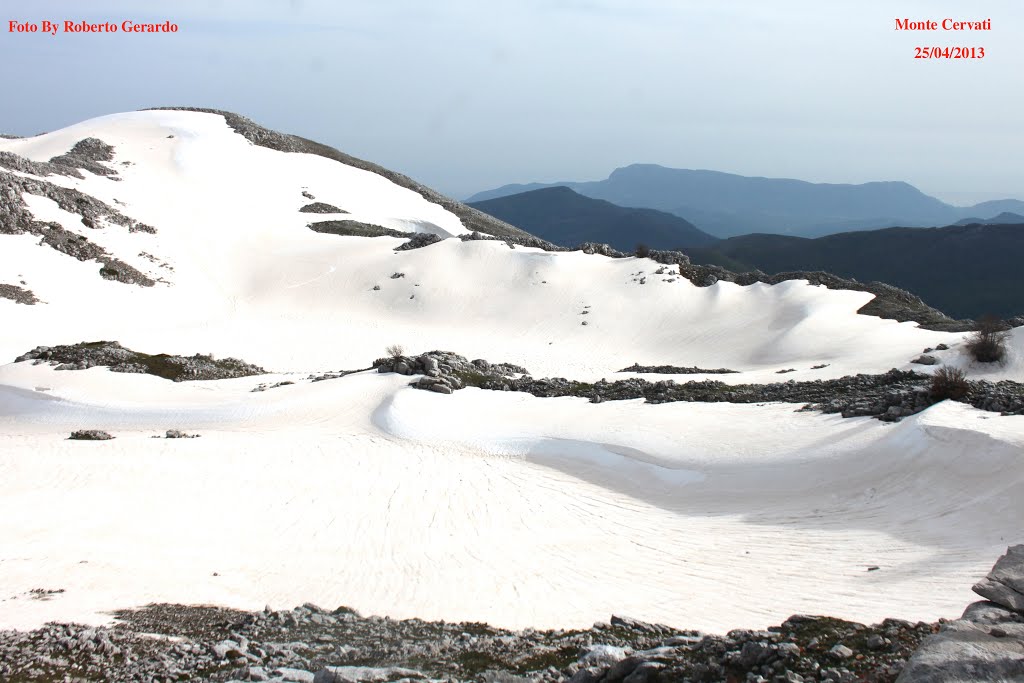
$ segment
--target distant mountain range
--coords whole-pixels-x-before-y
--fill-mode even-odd
[[[643,208],[627,208],[602,200],[586,197],[566,187],[559,186],[530,191],[473,203],[470,206],[560,246],[575,247],[584,242],[602,242],[623,251],[632,251],[641,243],[653,248],[662,249],[708,246],[720,240],[696,228],[687,220],[666,212]]]
[[[1009,224],[1024,224],[1024,215],[1008,212],[1004,212],[988,219],[983,219],[975,217],[965,218],[956,222],[956,225],[964,225],[979,224],[986,225]]]
[[[549,187],[563,186],[587,197],[604,200],[620,206],[656,209],[685,219],[704,232],[722,238],[755,233],[784,234],[807,237],[814,237],[841,232],[896,226],[920,227],[950,225],[964,218],[985,221],[1005,212],[1024,214],[1024,201],[1012,199],[989,201],[968,207],[956,207],[929,196],[905,182],[872,182],[858,185],[813,183],[790,179],[751,177],[706,170],[673,169],[651,164],[637,164],[617,169],[606,180],[581,182],[536,183],[505,186],[473,195],[466,201],[473,204]]]
[[[989,313],[1005,317],[1024,314],[1024,270],[1019,266],[1024,260],[1024,217],[1019,224],[987,225],[959,225],[940,228],[893,228],[836,234],[814,239],[777,235],[759,234],[734,237],[705,248],[685,249],[694,263],[719,265],[738,272],[757,269],[770,273],[804,270],[822,270],[863,282],[882,281],[913,292],[930,305],[956,318],[976,318]]]

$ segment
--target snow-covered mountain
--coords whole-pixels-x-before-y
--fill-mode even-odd
[[[591,402],[467,388],[448,395],[412,389],[406,376],[363,371],[328,381],[309,382],[311,373],[367,368],[394,343],[413,353],[442,349],[584,382],[638,375],[617,372],[634,362],[737,370],[710,378],[741,384],[809,380],[908,368],[924,347],[950,346],[935,354],[944,364],[965,367],[973,378],[1024,380],[1024,335],[1013,332],[1008,363],[991,369],[971,364],[961,349],[963,336],[857,313],[873,294],[814,286],[805,281],[697,286],[655,261],[458,239],[474,231],[524,236],[402,177],[311,143],[290,148],[289,139],[215,112],[160,110],[106,116],[35,138],[0,140],[0,329],[0,567],[0,625],[28,626],[52,619],[104,621],[113,609],[160,601],[256,607],[313,602],[402,617],[480,620],[515,626],[581,626],[615,613],[713,631],[772,623],[800,611],[859,619],[956,617],[972,583],[1017,534],[1024,507],[1024,420],[946,402],[897,423],[797,411],[794,404]],[[148,375],[10,361],[34,347],[113,339],[138,352],[236,357],[270,370],[270,375],[180,383]],[[72,429],[105,429],[117,438],[100,442],[68,441]],[[398,249],[422,232],[447,238],[420,248]],[[199,432],[198,439],[152,439],[171,428]],[[65,590],[49,601],[24,598],[34,588]],[[694,376],[646,375],[684,381]]]

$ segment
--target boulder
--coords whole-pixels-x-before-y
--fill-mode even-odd
[[[115,438],[107,432],[100,430],[91,429],[89,430],[78,430],[73,432],[68,439],[75,440],[109,440]]]
[[[975,592],[993,602],[1019,612],[1024,612],[1024,544],[1009,547],[1006,553],[996,563],[988,575],[972,588]]]
[[[991,601],[974,603],[967,607],[961,619],[945,624],[938,633],[928,638],[912,656],[896,683],[948,683],[1024,681],[1024,591],[1024,544],[1009,547],[984,579],[974,586],[975,591]]]
[[[599,644],[590,648],[578,661],[581,667],[609,667],[624,659],[629,655],[631,651],[625,648],[606,644]]]
[[[422,679],[426,677],[419,671],[397,667],[374,667],[339,666],[335,667],[327,667],[317,672],[313,679],[313,683],[383,683],[405,679]]]

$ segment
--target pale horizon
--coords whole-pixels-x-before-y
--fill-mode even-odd
[[[1024,141],[1017,118],[1024,96],[1013,86],[1024,65],[1024,52],[1017,39],[1024,20],[1024,6],[1004,0],[975,3],[907,1],[898,16],[914,19],[991,19],[991,30],[982,32],[896,31],[894,7],[880,0],[839,6],[792,0],[768,6],[748,0],[673,2],[666,0],[575,0],[474,3],[452,0],[427,6],[402,0],[382,6],[320,0],[184,1],[160,10],[124,0],[99,0],[84,8],[71,0],[44,0],[18,12],[17,21],[174,21],[180,29],[174,34],[1,34],[0,75],[19,95],[0,102],[0,132],[23,135],[53,130],[96,116],[156,106],[202,106],[234,111],[273,129],[303,135],[403,173],[457,199],[510,183],[601,179],[615,168],[639,162],[828,183],[901,180],[945,201],[963,205],[994,198],[1024,198]],[[915,46],[932,45],[985,46],[985,59],[914,59]]]

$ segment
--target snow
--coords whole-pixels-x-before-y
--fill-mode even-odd
[[[742,287],[727,282],[704,288],[654,272],[659,264],[451,239],[423,249],[393,252],[402,239],[326,236],[306,229],[303,190],[349,211],[353,220],[450,236],[466,232],[456,216],[381,177],[322,158],[253,147],[214,114],[162,111],[112,115],[29,140],[1,140],[0,149],[44,161],[92,135],[114,146],[119,182],[85,173],[85,180],[50,176],[46,180],[91,194],[157,229],[155,236],[110,225],[92,230],[45,198],[25,196],[36,218],[56,221],[162,281],[148,289],[102,280],[96,263],[82,263],[37,244],[33,235],[0,236],[0,282],[23,282],[44,302],[29,307],[0,299],[0,499],[0,626],[30,627],[51,620],[108,621],[112,610],[155,602],[208,603],[255,609],[313,603],[399,617],[484,621],[514,627],[584,627],[613,613],[710,631],[766,626],[802,611],[862,620],[954,618],[971,599],[970,586],[1017,536],[1024,507],[1024,421],[945,402],[896,425],[798,412],[795,405],[601,403],[467,389],[447,397],[408,388],[408,378],[368,372],[252,393],[256,385],[332,370],[365,368],[395,342],[413,353],[436,349],[523,365],[534,375],[610,381],[633,362],[738,369],[711,379],[739,382],[798,380],[904,368],[927,346],[951,345],[936,356],[980,376],[961,355],[962,336],[856,314],[871,294],[829,290],[800,281]],[[112,339],[141,352],[231,355],[272,369],[273,376],[181,384],[97,368],[72,373],[10,360],[34,346]],[[1011,339],[1011,360],[985,378],[1024,379],[1020,330]],[[67,434],[81,428],[107,429],[118,438],[103,442],[68,441]],[[197,440],[154,439],[169,428],[199,432]],[[46,601],[29,598],[33,588],[66,590]]]

